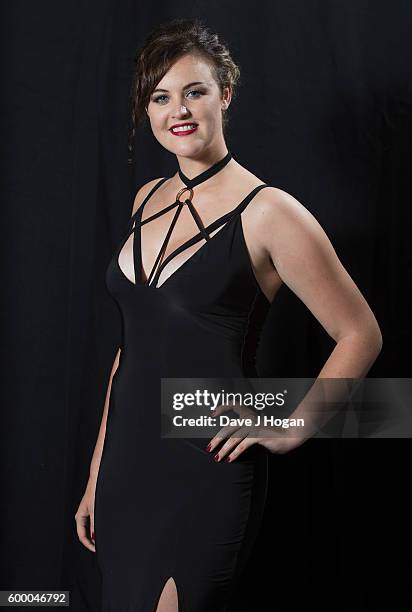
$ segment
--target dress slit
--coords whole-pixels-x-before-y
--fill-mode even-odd
[[[151,612],[163,612],[162,608],[164,608],[164,606],[159,607],[163,593],[169,581],[173,582],[175,589],[176,612],[184,612],[183,605],[181,601],[181,596],[175,579],[172,575],[163,580],[162,585],[158,593],[152,608]]]

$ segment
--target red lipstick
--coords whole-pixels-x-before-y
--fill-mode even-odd
[[[193,122],[184,122],[186,123],[181,123],[172,125],[169,129],[169,130],[173,135],[178,136],[185,136],[193,133],[197,128],[197,124]],[[183,130],[180,130],[174,131],[174,128],[182,127],[183,126],[195,126],[191,129],[187,128]]]

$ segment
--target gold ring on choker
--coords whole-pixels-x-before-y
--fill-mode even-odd
[[[192,188],[188,187],[184,187],[177,193],[176,197],[176,201],[180,202],[181,203],[185,203],[183,200],[183,202],[179,199],[180,195],[186,191],[190,191],[190,197],[188,198],[191,202],[192,201],[193,195],[194,193]]]

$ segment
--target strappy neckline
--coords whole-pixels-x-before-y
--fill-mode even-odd
[[[216,162],[206,170],[202,172],[192,179],[186,177],[179,167],[178,170],[179,177],[188,189],[192,189],[196,186],[210,178],[222,169],[233,157],[229,150],[226,155],[220,160]],[[145,205],[152,195],[169,177],[164,177],[154,186],[146,197],[141,205],[132,216],[131,221]],[[157,213],[156,216],[158,216],[164,212],[166,212],[178,204],[177,198],[176,201],[171,204]],[[192,216],[194,210],[192,204],[191,208]]]
[[[140,206],[130,219],[129,234],[133,232],[133,244],[132,244],[135,285],[140,284],[154,287],[158,290],[164,283],[157,287],[158,280],[165,266],[177,255],[203,238],[206,245],[211,239],[210,234],[224,224],[228,224],[232,218],[238,214],[249,202],[258,190],[267,184],[258,185],[233,209],[225,213],[205,227],[200,216],[192,202],[194,194],[194,187],[204,182],[216,174],[225,167],[232,158],[232,154],[229,150],[224,157],[196,176],[191,179],[185,176],[179,166],[178,173],[185,186],[177,192],[175,201],[147,218],[143,220],[142,215],[145,205],[153,193],[166,181],[167,177],[160,179],[152,188]],[[148,276],[146,276],[143,266],[142,249],[142,237],[141,227],[145,224],[168,212],[176,207],[175,212]],[[199,232],[174,249],[165,257],[166,250],[171,236],[180,214],[185,204],[189,210],[198,228]],[[179,197],[187,191],[191,195],[182,201]],[[118,258],[126,241],[130,236],[128,235],[119,252]],[[179,271],[180,266],[168,278]],[[192,256],[203,248],[203,244]],[[148,280],[142,281],[143,275]]]
[[[190,188],[193,188],[211,177],[218,172],[232,159],[232,155],[229,150],[226,155],[220,160],[204,171],[192,179],[186,177],[179,167],[178,172],[180,178],[185,185]]]
[[[123,277],[134,286],[147,286],[159,290],[173,277],[178,274],[182,267],[189,262],[202,250],[207,246],[207,244],[224,231],[224,226],[212,236],[209,235],[222,225],[228,226],[230,222],[241,214],[257,192],[268,185],[263,183],[253,188],[237,206],[219,217],[210,223],[196,234],[177,247],[162,261],[150,282],[141,280],[144,272],[142,263],[141,242],[141,226],[158,217],[177,206],[179,206],[179,202],[176,201],[150,216],[142,220],[142,214],[144,206],[154,191],[168,179],[164,177],[155,185],[131,219],[129,230],[125,238],[117,252],[116,258],[118,267]],[[206,239],[206,243],[202,245],[158,286],[157,283],[161,273],[167,264],[178,254],[197,243],[202,238]],[[132,233],[134,233],[133,244],[133,255],[135,282],[131,281],[125,274],[121,268],[119,262],[119,256],[125,244]],[[172,231],[174,226],[172,219],[172,223],[169,227],[168,233]],[[208,234],[208,239],[205,238],[204,232]]]
[[[204,228],[203,223],[197,211],[192,202],[194,193],[193,188],[209,179],[220,171],[226,166],[232,157],[229,150],[224,157],[213,164],[207,169],[191,179],[185,176],[179,166],[179,175],[186,186],[178,191],[176,195],[176,199],[173,205],[177,207],[173,218],[158,252],[154,263],[144,284],[151,285],[152,279],[155,286],[165,265],[165,261],[163,261],[171,235],[179,217],[184,205],[186,204],[199,230],[200,234],[207,242],[210,238],[208,231]],[[140,209],[140,224],[139,231],[135,235],[133,243],[133,256],[135,268],[141,270],[141,277],[144,272],[142,263],[141,240],[141,227],[143,223],[152,220],[152,218],[142,221],[142,211],[148,198],[146,198]],[[186,191],[190,191],[190,196],[183,201],[179,199]],[[135,246],[138,237],[138,250]],[[135,224],[137,223],[137,217]]]

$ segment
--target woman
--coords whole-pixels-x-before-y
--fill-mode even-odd
[[[108,387],[101,426],[90,469],[90,479],[76,515],[79,539],[89,550],[96,551],[103,578],[103,611],[212,612],[224,610],[248,557],[259,528],[265,501],[268,452],[286,452],[304,441],[304,437],[214,437],[206,449],[201,443],[160,438],[160,377],[243,377],[247,358],[245,338],[259,299],[270,304],[284,281],[308,307],[337,343],[319,376],[357,378],[365,375],[381,350],[381,334],[374,315],[336,255],[322,228],[304,206],[286,192],[266,184],[236,161],[226,147],[223,128],[240,72],[223,43],[197,20],[175,20],[159,27],[149,36],[139,56],[133,90],[134,118],[138,120],[146,113],[156,140],[177,158],[178,172],[170,178],[162,177],[145,184],[136,195],[129,229],[108,267],[106,281],[110,292],[120,305],[124,324],[122,345],[116,355]],[[251,120],[258,122],[262,119],[254,112]]]

